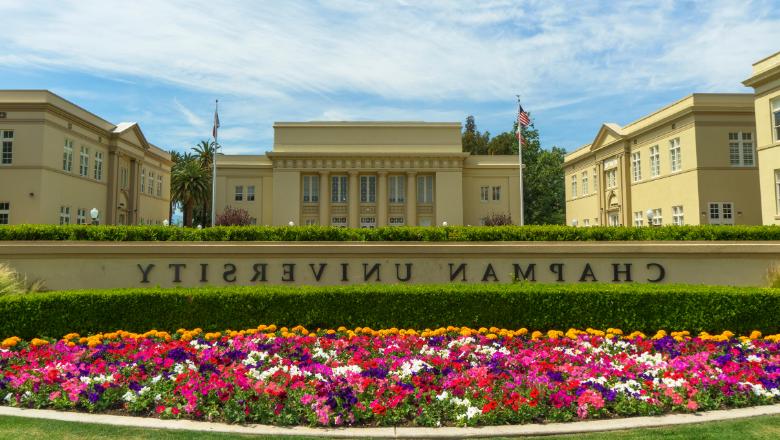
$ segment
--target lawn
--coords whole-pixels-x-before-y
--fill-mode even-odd
[[[155,439],[176,440],[180,439],[207,440],[219,440],[257,438],[267,439],[272,437],[266,437],[182,431],[144,429],[33,419],[17,417],[0,417],[0,439],[70,439],[79,440],[102,439]],[[740,420],[688,425],[675,427],[642,429],[583,435],[532,437],[537,439],[556,440],[574,439],[581,440],[594,440],[599,439],[616,440],[665,439],[695,439],[699,440],[716,439],[737,439],[744,440],[775,439],[780,438],[780,416],[764,416]],[[303,440],[308,438],[302,437],[284,437],[288,439]]]

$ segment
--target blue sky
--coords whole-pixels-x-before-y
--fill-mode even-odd
[[[0,0],[0,88],[46,88],[113,122],[138,121],[150,141],[164,148],[183,150],[210,135],[215,98],[220,99],[220,142],[227,153],[261,153],[272,147],[272,121],[336,120],[400,120],[461,121],[473,113],[479,128],[495,134],[510,129],[516,112],[515,95],[521,94],[525,109],[531,111],[545,147],[555,145],[571,150],[592,140],[602,122],[626,123],[693,92],[751,92],[740,84],[750,73],[751,63],[780,50],[780,0],[750,1],[550,1],[368,1],[338,0],[323,2],[269,1],[264,2],[172,1],[91,1]]]

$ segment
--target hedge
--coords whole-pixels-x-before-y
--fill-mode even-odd
[[[201,229],[159,226],[96,226],[74,225],[13,225],[0,227],[0,241],[19,240],[75,240],[108,241],[570,241],[695,240],[780,240],[780,226],[676,226],[652,227],[596,227],[580,228],[556,225],[532,226],[503,226],[387,227],[367,229],[309,226],[280,227],[254,226],[215,227]]]
[[[188,289],[137,288],[110,290],[61,291],[33,294],[0,296],[0,337],[15,336],[26,338],[45,336],[59,337],[70,332],[86,334],[120,329],[139,332],[153,329],[173,331],[181,327],[214,330],[251,328],[263,323],[291,326],[301,324],[311,329],[324,328],[368,326],[375,329],[392,327],[421,329],[452,325],[539,329],[600,328],[616,327],[627,330],[655,331],[659,329],[720,332],[726,329],[743,335],[755,329],[768,333],[780,333],[780,289],[675,285],[560,285],[520,283],[508,285],[366,285],[335,287],[287,287],[283,286],[215,287]]]

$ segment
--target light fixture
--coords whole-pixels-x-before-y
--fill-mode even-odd
[[[169,226],[169,221],[168,219],[164,219],[162,223],[164,227],[165,226]]]
[[[294,220],[293,222],[292,220],[288,222],[288,226],[292,227],[293,226],[295,225]]]
[[[447,221],[443,221],[442,224],[443,227],[449,226],[448,225]]]
[[[99,210],[96,208],[92,208],[90,211],[90,216],[92,220],[92,224],[96,225],[100,222],[98,221],[99,215]]]
[[[198,224],[197,227],[198,230],[202,229],[202,225],[200,224]]]

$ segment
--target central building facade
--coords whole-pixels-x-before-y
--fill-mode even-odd
[[[518,221],[521,203],[518,156],[490,156],[472,155],[462,151],[460,123],[398,122],[276,122],[274,126],[274,149],[264,155],[217,155],[217,212],[229,207],[246,209],[256,224],[279,225],[322,225],[354,227],[457,225],[479,225],[490,215],[508,216],[515,225]]]

